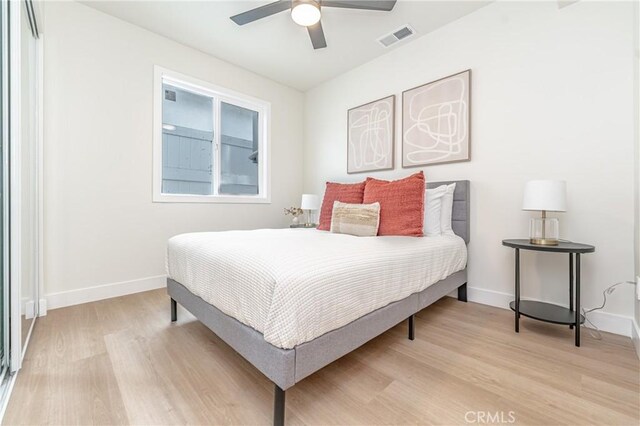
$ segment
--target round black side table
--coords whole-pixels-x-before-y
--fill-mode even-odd
[[[557,246],[549,246],[533,244],[527,239],[507,239],[502,241],[503,245],[515,249],[515,300],[510,303],[510,307],[515,313],[515,331],[519,333],[519,323],[520,315],[545,322],[568,325],[572,328],[575,327],[575,346],[580,347],[580,326],[584,321],[584,316],[580,314],[580,254],[595,252],[595,247],[590,245],[564,241],[559,242]],[[527,250],[560,253],[569,253],[569,308],[553,304],[529,300],[520,300],[520,249]],[[574,286],[575,288],[575,310],[574,307]]]

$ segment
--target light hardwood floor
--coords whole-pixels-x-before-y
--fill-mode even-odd
[[[519,336],[514,333],[512,312],[446,298],[418,314],[415,341],[406,339],[406,324],[399,325],[288,390],[286,415],[288,424],[464,424],[477,419],[478,412],[500,415],[508,423],[510,411],[517,424],[585,424],[638,425],[640,420],[639,364],[630,339],[608,334],[596,341],[585,329],[582,348],[574,348],[570,329],[523,319]],[[273,386],[265,377],[181,308],[177,324],[169,323],[169,300],[164,289],[51,311],[38,321],[3,422],[9,424],[270,424],[272,420]]]

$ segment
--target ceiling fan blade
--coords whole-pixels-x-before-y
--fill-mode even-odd
[[[291,0],[280,0],[245,12],[233,16],[229,18],[239,25],[243,25],[272,15],[289,9],[291,8]]]
[[[314,49],[319,49],[327,47],[326,41],[321,22],[319,22],[311,26],[307,27],[308,32]]]
[[[320,3],[322,7],[334,7],[341,8],[360,9],[367,10],[390,11],[394,8],[397,0],[324,0]]]

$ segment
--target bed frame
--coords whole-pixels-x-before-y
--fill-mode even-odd
[[[171,301],[171,321],[177,321],[177,303],[179,303],[212,331],[265,375],[275,384],[274,409],[273,425],[284,425],[285,391],[308,376],[405,320],[408,320],[408,339],[415,340],[414,315],[431,304],[457,289],[458,300],[466,302],[467,269],[465,268],[419,292],[374,311],[338,329],[329,332],[313,340],[299,345],[291,349],[284,349],[274,346],[266,341],[261,333],[229,316],[192,293],[183,285],[169,278],[167,280],[167,288]],[[456,181],[452,218],[452,227],[455,233],[469,243],[470,186],[469,181]],[[427,188],[432,188],[455,181],[427,183]]]

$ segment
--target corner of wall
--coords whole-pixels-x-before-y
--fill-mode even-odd
[[[640,12],[640,4],[634,1],[634,34],[633,59],[634,74],[633,78],[634,86],[634,94],[633,98],[634,110],[634,265],[636,285],[638,285],[640,274],[640,120]],[[636,288],[634,303],[634,331],[632,335],[637,352],[640,358],[640,334],[638,331],[638,325],[640,322],[640,289]]]

